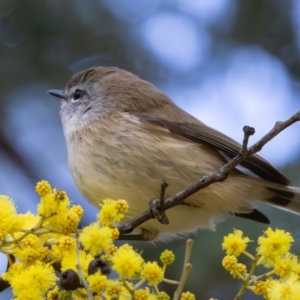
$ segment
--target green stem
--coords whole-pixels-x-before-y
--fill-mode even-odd
[[[244,251],[243,254],[250,258],[252,261],[255,261],[256,259],[253,255],[246,251]]]
[[[35,226],[34,226],[30,229],[26,230],[26,231],[23,235],[16,239],[14,239],[10,241],[5,242],[0,245],[0,250],[3,246],[15,244],[19,242],[23,239],[30,234],[34,233],[36,231],[41,227],[43,223],[46,219],[47,218],[41,217]]]
[[[76,230],[76,251],[77,265],[76,265],[79,277],[80,277],[81,281],[87,292],[88,300],[93,300],[93,294],[91,290],[90,290],[87,282],[84,276],[84,274],[81,266],[80,259],[80,255],[79,250],[80,246],[79,243],[79,239],[77,229]]]
[[[191,255],[193,245],[194,241],[192,239],[188,239],[186,242],[186,249],[185,253],[183,269],[180,281],[178,286],[174,294],[173,299],[174,300],[179,300],[185,284],[189,274],[192,268],[192,264],[190,263],[189,262]]]
[[[131,295],[133,300],[134,299],[135,299],[134,295],[134,291],[132,290],[128,284],[125,279],[122,279],[123,284],[124,286]]]
[[[142,279],[138,282],[137,282],[133,288],[135,290],[139,288],[145,281],[144,277],[143,279]]]
[[[191,270],[192,270],[192,265],[189,263],[186,264],[181,277],[180,282],[174,294],[173,300],[177,300],[181,298],[180,297],[182,293],[186,282]]]
[[[169,284],[174,285],[179,285],[180,282],[178,281],[172,280],[165,278],[164,277],[162,281]]]
[[[251,269],[248,275],[244,281],[244,282],[240,290],[234,299],[235,300],[240,300],[247,289],[248,284],[252,277],[256,269],[258,261],[259,261],[260,257],[258,257],[253,261]]]
[[[268,277],[276,273],[274,272],[276,271],[272,270],[266,273],[255,277],[256,282],[257,281],[262,279],[266,277]]]

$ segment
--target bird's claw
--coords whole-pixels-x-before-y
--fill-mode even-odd
[[[160,223],[165,224],[169,224],[169,220],[165,212],[166,211],[161,211],[161,209],[160,209],[162,206],[160,199],[155,198],[149,201],[148,209],[153,218],[157,219]]]

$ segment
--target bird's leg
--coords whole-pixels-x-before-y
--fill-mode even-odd
[[[169,220],[165,212],[162,208],[164,207],[165,191],[168,186],[167,180],[161,180],[160,185],[161,186],[160,197],[158,198],[154,198],[149,201],[148,207],[148,211],[153,218],[157,219],[160,223],[165,224],[169,224]],[[119,240],[129,240],[150,241],[156,239],[158,235],[158,232],[153,232],[146,229],[142,228],[142,234],[130,234],[134,229],[130,221],[120,226],[119,227],[120,235]]]
[[[160,198],[155,198],[150,200],[148,206],[148,210],[153,217],[154,218],[156,218],[160,223],[165,224],[169,224],[169,220],[165,212],[159,208],[161,208],[164,206],[165,192],[165,191],[168,186],[168,184],[166,180],[161,180],[160,185],[161,185]]]
[[[156,239],[158,235],[158,232],[154,231],[153,232],[146,229],[142,228],[140,234],[121,234],[118,240],[136,241],[151,241]]]

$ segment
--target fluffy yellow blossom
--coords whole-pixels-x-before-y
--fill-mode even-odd
[[[125,249],[130,250],[134,250],[132,246],[129,244],[124,244],[118,248],[121,250],[127,250]]]
[[[60,227],[61,229],[64,234],[68,234],[72,232],[74,232],[78,225],[80,220],[76,212],[69,210],[65,216],[61,221],[60,223]]]
[[[268,299],[267,295],[267,290],[270,285],[272,281],[268,280],[269,281],[257,281],[255,285],[251,288],[253,292],[257,295],[261,295],[264,296],[265,299]]]
[[[40,202],[37,208],[39,216],[46,218],[50,218],[46,224],[50,224],[52,227],[60,229],[61,225],[57,225],[65,218],[68,213],[70,205],[70,200],[65,192],[54,188],[52,193],[51,189],[51,185],[47,182],[43,182],[43,188],[37,185],[38,186],[37,190],[40,190],[41,198]]]
[[[230,272],[230,273],[233,277],[234,278],[240,278],[240,275],[245,276],[247,273],[247,269],[245,265],[241,263],[237,263],[235,269]]]
[[[175,256],[173,252],[169,250],[164,250],[166,251],[163,251],[160,257],[161,262],[166,265],[169,265],[173,263],[175,259]]]
[[[114,227],[116,228],[112,228],[112,232],[111,230],[112,234],[112,238],[113,240],[117,240],[119,237],[120,233],[118,229],[119,228]]]
[[[222,247],[226,252],[229,255],[233,255],[237,257],[246,250],[247,245],[250,240],[248,237],[243,237],[243,232],[240,230],[234,230],[234,233],[230,233],[229,235],[225,236],[223,240]]]
[[[170,300],[170,296],[165,292],[164,291],[160,291],[157,295],[157,300]]]
[[[259,237],[258,242],[259,246],[257,250],[258,255],[262,256],[265,261],[265,264],[268,266],[272,265],[275,260],[281,255],[285,254],[290,250],[291,244],[294,240],[289,232],[282,230],[277,229],[274,231],[269,227],[265,232],[265,236]]]
[[[273,280],[267,290],[268,294],[268,299],[271,300],[300,300],[300,283],[298,279],[298,275],[293,274],[292,275],[282,280]]]
[[[74,251],[72,251],[68,252],[68,255],[64,255],[61,262],[61,268],[62,272],[68,269],[76,270],[76,267],[78,263],[75,248]],[[90,254],[85,252],[86,251],[80,250],[79,253],[80,259],[80,263],[83,270],[84,275],[87,276],[88,274],[88,268],[90,261],[91,261],[95,258]]]
[[[88,251],[94,256],[98,255],[99,253],[107,251],[109,247],[112,242],[112,229],[111,229],[107,227],[99,227],[98,223],[93,223],[83,229],[79,237],[79,239],[83,245],[85,250]]]
[[[137,278],[140,274],[142,270],[143,261],[142,257],[129,246],[128,248],[128,245],[122,245],[117,251],[112,258],[113,268],[122,278]]]
[[[60,201],[64,201],[68,199],[66,192],[55,188],[53,190],[53,194],[55,201],[60,202]]]
[[[291,259],[292,261],[293,269],[293,273],[297,274],[299,277],[300,279],[300,266],[299,257],[294,255],[293,255]]]
[[[40,246],[40,242],[39,239],[36,235],[32,234],[29,235],[23,239],[22,239],[21,243],[22,243],[24,247],[38,248]]]
[[[142,273],[142,276],[144,276],[149,285],[156,285],[162,281],[163,277],[163,270],[158,266],[157,262],[148,262],[144,264],[144,265]]]
[[[102,275],[99,273],[94,273],[96,274],[89,275],[87,279],[89,286],[92,292],[97,293],[99,293],[103,291],[106,287],[107,280],[107,276],[103,275]]]
[[[188,292],[183,292],[180,298],[180,300],[194,300],[196,299],[194,294],[191,293],[187,291]]]
[[[237,258],[235,256],[231,255],[227,255],[223,258],[222,263],[222,265],[226,270],[230,272],[231,271],[235,269],[238,262]]]
[[[62,258],[63,259],[65,252],[64,253],[58,245],[52,245],[51,250],[52,255],[53,257],[57,262],[61,262]]]
[[[104,293],[103,292],[104,298],[104,299],[108,300],[112,300],[116,299],[121,300],[127,300],[131,298],[127,289],[123,284],[123,283],[117,280],[108,280],[106,285],[106,289]],[[126,286],[133,290],[133,286],[131,282],[127,281],[126,282]]]
[[[45,194],[47,195],[42,196],[40,203],[38,205],[37,209],[39,216],[46,218],[48,218],[54,216],[58,210],[58,203],[52,193]]]
[[[49,262],[52,258],[52,253],[50,249],[46,247],[41,247],[37,248],[38,255],[38,259],[43,262]]]
[[[48,264],[44,264],[40,262],[36,262],[38,263],[33,264],[26,268],[22,268],[19,273],[15,273],[14,276],[10,276],[9,280],[8,280],[12,287],[14,296],[17,296],[17,299],[43,299],[43,295],[51,288],[56,284],[57,280],[54,270],[52,266]],[[29,295],[34,298],[27,298],[27,295]]]
[[[3,232],[3,235],[8,234],[12,235],[13,234],[21,230],[22,229],[24,224],[23,219],[20,215],[13,215],[8,218],[10,219],[1,219],[1,223],[0,228],[1,232]],[[2,210],[1,203],[0,205],[0,206]]]
[[[43,294],[56,284],[57,278],[55,274],[55,272],[52,266],[48,264],[40,263],[42,262],[37,262],[36,264],[29,266],[26,270],[22,275],[23,279],[26,278],[26,281],[29,286],[33,286],[37,289],[39,289],[42,294]]]
[[[139,300],[150,300],[150,298],[151,296],[148,288],[144,288],[146,289],[139,289],[134,291],[134,299]]]
[[[120,199],[116,201],[117,218],[117,220],[115,221],[119,222],[124,215],[125,214],[126,214],[129,208],[129,206],[126,200]]]
[[[0,215],[0,231],[2,235],[2,239],[4,242],[6,234],[12,234],[16,232],[21,230],[24,224],[24,220],[18,215],[17,214],[16,209],[14,203],[9,197],[2,195],[0,195],[0,208],[1,206]]]
[[[33,287],[28,288],[25,282],[20,279],[19,278],[20,283],[20,287],[23,283],[24,288],[22,289],[20,288],[16,298],[13,298],[13,300],[45,300],[44,296],[36,289]],[[13,292],[14,294],[14,289]]]
[[[19,262],[16,262],[12,264],[6,272],[1,275],[3,279],[4,280],[10,282],[11,282],[12,278],[13,277],[14,277],[21,273],[25,270],[25,267],[23,263]]]
[[[24,238],[20,241],[20,245],[23,245],[23,247],[28,247],[35,248],[39,247],[46,241],[46,237],[44,235],[39,237],[38,237],[34,234],[29,234]],[[36,216],[29,212],[25,213],[27,214],[19,214],[18,216],[23,224],[22,229],[25,229],[30,230],[39,223],[39,222],[41,218],[38,216]],[[14,239],[20,238],[20,237],[24,235],[24,233],[20,231],[14,233]]]
[[[83,216],[84,212],[83,208],[79,205],[75,205],[71,207],[70,210],[76,213],[79,219],[80,219],[80,221]]]
[[[23,249],[17,248],[15,249],[15,253],[16,257],[18,257],[24,264],[28,265],[33,263],[37,260],[39,259],[39,252],[35,249],[30,247],[26,247]]]
[[[112,245],[109,245],[108,249],[106,251],[108,254],[112,256],[113,255],[117,252],[118,249],[117,246],[114,245],[114,244],[110,244]]]
[[[59,298],[59,290],[57,285],[54,289],[50,290],[47,294],[47,300],[58,300]]]
[[[247,271],[246,267],[244,264],[238,263],[237,258],[233,255],[226,255],[223,260],[222,263],[223,267],[231,274],[233,278],[239,278],[242,276],[246,275]]]
[[[46,195],[51,193],[51,186],[49,182],[44,180],[39,181],[36,185],[36,191],[38,195],[42,197]]]
[[[62,236],[58,241],[58,247],[63,251],[75,250],[76,243],[74,239],[68,236]]]
[[[114,298],[118,298],[120,294],[122,291],[122,287],[117,281],[117,284],[112,285],[111,282],[113,281],[108,281],[107,284],[108,285],[106,289],[106,295],[108,295],[104,298],[109,298],[107,297]]]
[[[30,212],[28,212],[24,214],[20,214],[20,216],[22,219],[24,223],[24,229],[30,229],[36,225],[39,222],[40,218],[39,216],[35,215]]]
[[[120,222],[124,215],[128,210],[128,205],[126,201],[124,200],[117,200],[117,201],[110,199],[105,199],[104,201],[103,199],[103,203],[101,206],[101,210],[98,216],[100,224],[104,226],[113,226],[115,223]]]
[[[282,256],[275,259],[274,264],[274,270],[277,275],[282,278],[287,276],[291,274],[294,270],[297,264],[297,257],[289,253],[286,253],[286,254]]]
[[[98,215],[99,221],[101,225],[106,226],[110,226],[114,225],[116,219],[117,213],[116,205],[116,201],[115,201],[111,199],[105,199],[104,201],[103,199],[103,203],[101,206],[101,210]]]

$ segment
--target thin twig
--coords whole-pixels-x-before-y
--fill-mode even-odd
[[[191,256],[192,249],[194,242],[192,239],[188,239],[186,242],[186,248],[184,260],[183,269],[179,284],[174,294],[173,299],[173,300],[177,300],[181,298],[180,297],[182,293],[184,287],[190,272],[192,269],[192,265],[189,261]]]
[[[243,129],[244,133],[244,137],[242,145],[241,154],[244,158],[247,154],[248,148],[248,144],[249,138],[252,134],[253,136],[255,132],[255,129],[252,127],[248,126],[244,126]]]
[[[80,262],[80,258],[79,247],[80,249],[79,241],[78,232],[76,227],[76,253],[77,263],[76,265],[78,273],[79,276],[83,285],[87,291],[88,299],[89,300],[93,300],[93,296],[92,292],[89,287],[84,275],[82,267]]]
[[[165,193],[165,191],[168,186],[168,184],[166,180],[161,180],[160,185],[161,185],[160,200],[160,205],[164,205]]]

